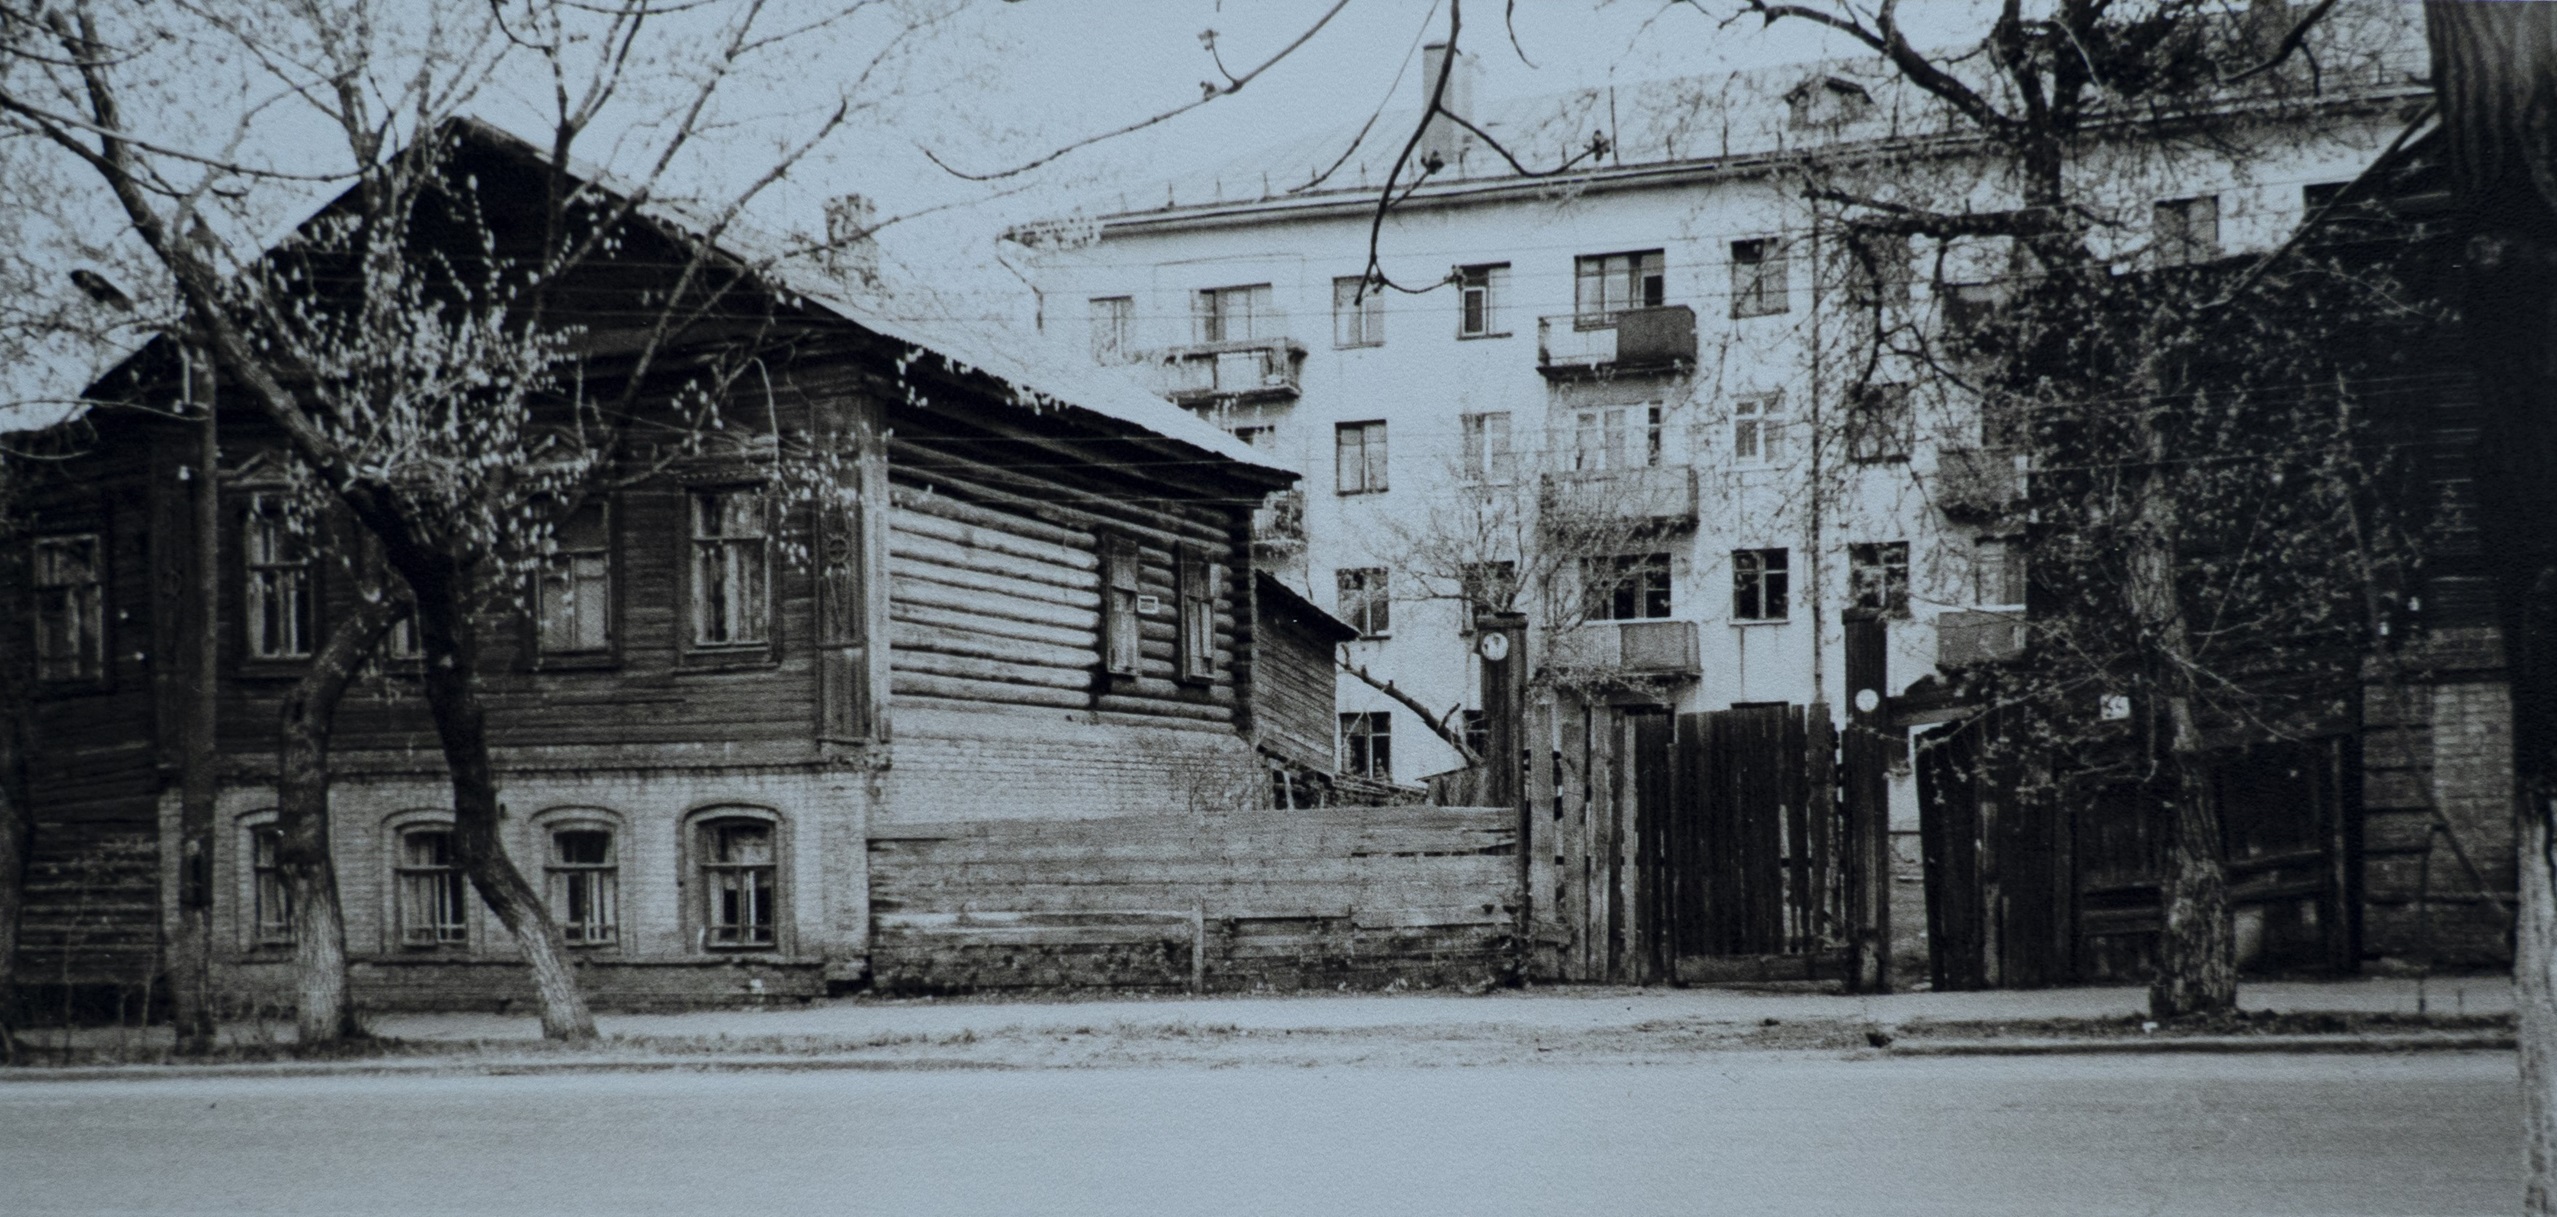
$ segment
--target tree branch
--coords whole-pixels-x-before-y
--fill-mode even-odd
[[[1352,663],[1345,658],[1336,658],[1339,668],[1413,712],[1434,735],[1458,753],[1468,767],[1479,767],[1483,760],[1463,739],[1461,734],[1448,728],[1446,719],[1456,713],[1452,709],[1447,716],[1436,715],[1430,708],[1408,693],[1398,688],[1392,681],[1374,676],[1362,665]]]
[[[1229,74],[1229,83],[1222,86],[1203,81],[1201,97],[1135,122],[1062,145],[1043,155],[1005,169],[979,173],[960,170],[944,161],[926,145],[916,145],[923,155],[944,172],[967,181],[991,181],[1028,172],[1077,150],[1155,126],[1224,97],[1239,92],[1254,79],[1299,49],[1345,8],[1350,0],[1337,0],[1315,22],[1270,58],[1237,76]]]

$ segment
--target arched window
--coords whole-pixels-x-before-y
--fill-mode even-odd
[[[619,833],[616,820],[606,814],[586,809],[566,809],[537,817],[544,858],[544,893],[552,917],[571,946],[601,946],[619,942]]]
[[[468,939],[468,887],[455,854],[453,829],[449,821],[427,821],[405,825],[396,830],[394,841],[394,926],[397,940],[403,947],[426,948],[467,945]]]
[[[783,826],[770,812],[748,808],[715,808],[699,814],[691,821],[689,847],[699,894],[695,906],[702,946],[713,949],[773,949],[779,945]]]
[[[244,943],[250,949],[288,947],[295,942],[295,920],[291,892],[280,861],[281,831],[274,809],[266,809],[240,818],[237,856],[240,863],[240,884],[234,889],[240,902]]]

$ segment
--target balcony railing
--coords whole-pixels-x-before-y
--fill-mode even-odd
[[[1540,504],[1551,528],[1604,519],[1641,519],[1669,525],[1693,525],[1698,517],[1698,484],[1694,469],[1683,465],[1656,465],[1548,473],[1544,475]]]
[[[1290,337],[1233,340],[1176,347],[1150,353],[1141,360],[1150,370],[1156,391],[1182,405],[1197,405],[1220,401],[1237,402],[1292,400],[1299,395],[1300,371],[1307,350]]]
[[[1298,569],[1306,553],[1305,500],[1303,489],[1292,488],[1272,493],[1254,513],[1252,551],[1255,565],[1260,569],[1283,572]]]
[[[1702,674],[1696,623],[1689,620],[1594,621],[1562,632],[1551,642],[1551,660],[1557,667],[1610,670],[1643,675],[1696,677]]]
[[[1695,313],[1689,306],[1673,305],[1594,315],[1576,314],[1539,318],[1539,370],[1550,377],[1638,373],[1672,373],[1694,367],[1697,349]]]
[[[1948,448],[1939,451],[1934,498],[1939,509],[1955,519],[1988,520],[2007,515],[2021,505],[2026,495],[2029,464],[2025,453],[2015,448]]]
[[[1950,670],[1976,664],[2006,660],[2022,655],[2028,639],[2028,626],[2022,610],[1958,611],[1943,613],[1936,618],[1938,669]]]

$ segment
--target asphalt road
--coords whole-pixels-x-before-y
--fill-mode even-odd
[[[2508,1213],[2518,1208],[2518,1099],[2511,1053],[1856,1059],[1810,1053],[1730,1052],[1656,1066],[1568,1063],[1474,1067],[1179,1068],[276,1078],[0,1083],[0,1211],[11,1213],[433,1213],[1500,1214],[2386,1214]]]

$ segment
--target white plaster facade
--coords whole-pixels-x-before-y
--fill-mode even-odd
[[[1319,189],[1286,192],[1347,142],[1347,134],[1268,152],[1262,177],[1238,167],[1172,187],[1166,205],[1017,234],[1039,249],[1047,333],[1059,358],[1097,359],[1096,341],[1152,356],[1201,343],[1199,292],[1266,283],[1253,333],[1302,343],[1304,357],[1294,397],[1199,407],[1228,427],[1270,427],[1252,438],[1301,473],[1306,541],[1302,566],[1288,572],[1317,603],[1333,604],[1335,570],[1392,564],[1397,527],[1465,489],[1463,415],[1505,413],[1522,463],[1566,464],[1580,407],[1660,403],[1660,465],[1694,470],[1698,523],[1671,542],[1671,619],[1695,624],[1701,671],[1674,689],[1679,712],[1753,702],[1828,703],[1843,717],[1840,611],[1851,603],[1849,545],[1904,541],[1909,548],[1909,610],[1889,624],[1892,693],[1934,670],[1940,615],[1998,605],[1981,587],[1976,528],[1939,511],[1932,491],[1945,450],[1981,445],[1979,414],[1949,386],[1886,367],[1874,379],[1912,381],[1914,433],[1905,458],[1858,463],[1846,453],[1839,291],[1809,272],[1837,247],[1803,198],[1797,158],[1805,149],[1887,146],[1920,123],[1879,64],[1831,64],[1487,106],[1475,117],[1529,161],[1548,165],[1615,118],[1614,146],[1594,169],[1531,181],[1474,147],[1390,213],[1377,240],[1383,271],[1401,285],[1442,285],[1456,268],[1499,265],[1488,333],[1468,337],[1457,288],[1384,293],[1381,343],[1336,343],[1334,279],[1361,274],[1387,151],[1362,153]],[[2307,187],[2352,180],[2405,125],[2413,88],[2383,72],[2305,125],[2296,117],[2239,130],[2236,151],[2139,149],[2080,170],[2123,220],[2113,235],[2127,270],[2148,256],[2153,203],[2215,195],[2220,253],[2272,250],[2300,221]],[[1660,250],[1663,303],[1695,310],[1696,360],[1679,374],[1564,380],[1540,375],[1539,318],[1557,318],[1554,345],[1585,338],[1574,330],[1576,258]],[[1350,656],[1433,706],[1476,705],[1475,669],[1455,601],[1421,599],[1397,578],[1390,637],[1349,643]],[[1382,694],[1344,674],[1338,708],[1393,714],[1392,777],[1405,783],[1458,765],[1458,757]],[[1732,552],[1763,547],[1790,551],[1793,603],[1784,621],[1735,620]],[[1789,254],[1782,311],[1735,317],[1734,242],[1782,238]],[[1371,419],[1386,423],[1389,479],[1384,492],[1344,494],[1335,473],[1335,428]],[[1826,126],[1795,121],[1782,96],[1793,84],[1860,80],[1879,105],[1867,120]],[[1752,460],[1734,450],[1746,402],[1781,400],[1785,441],[1776,460]],[[1931,175],[1975,182],[1979,205],[1997,205],[1987,160],[1957,151],[1929,164]],[[1948,281],[1991,279],[1977,249],[1948,249]],[[1917,244],[1911,308],[1926,310],[1936,248]],[[1915,829],[1914,782],[1894,776],[1894,827]]]

